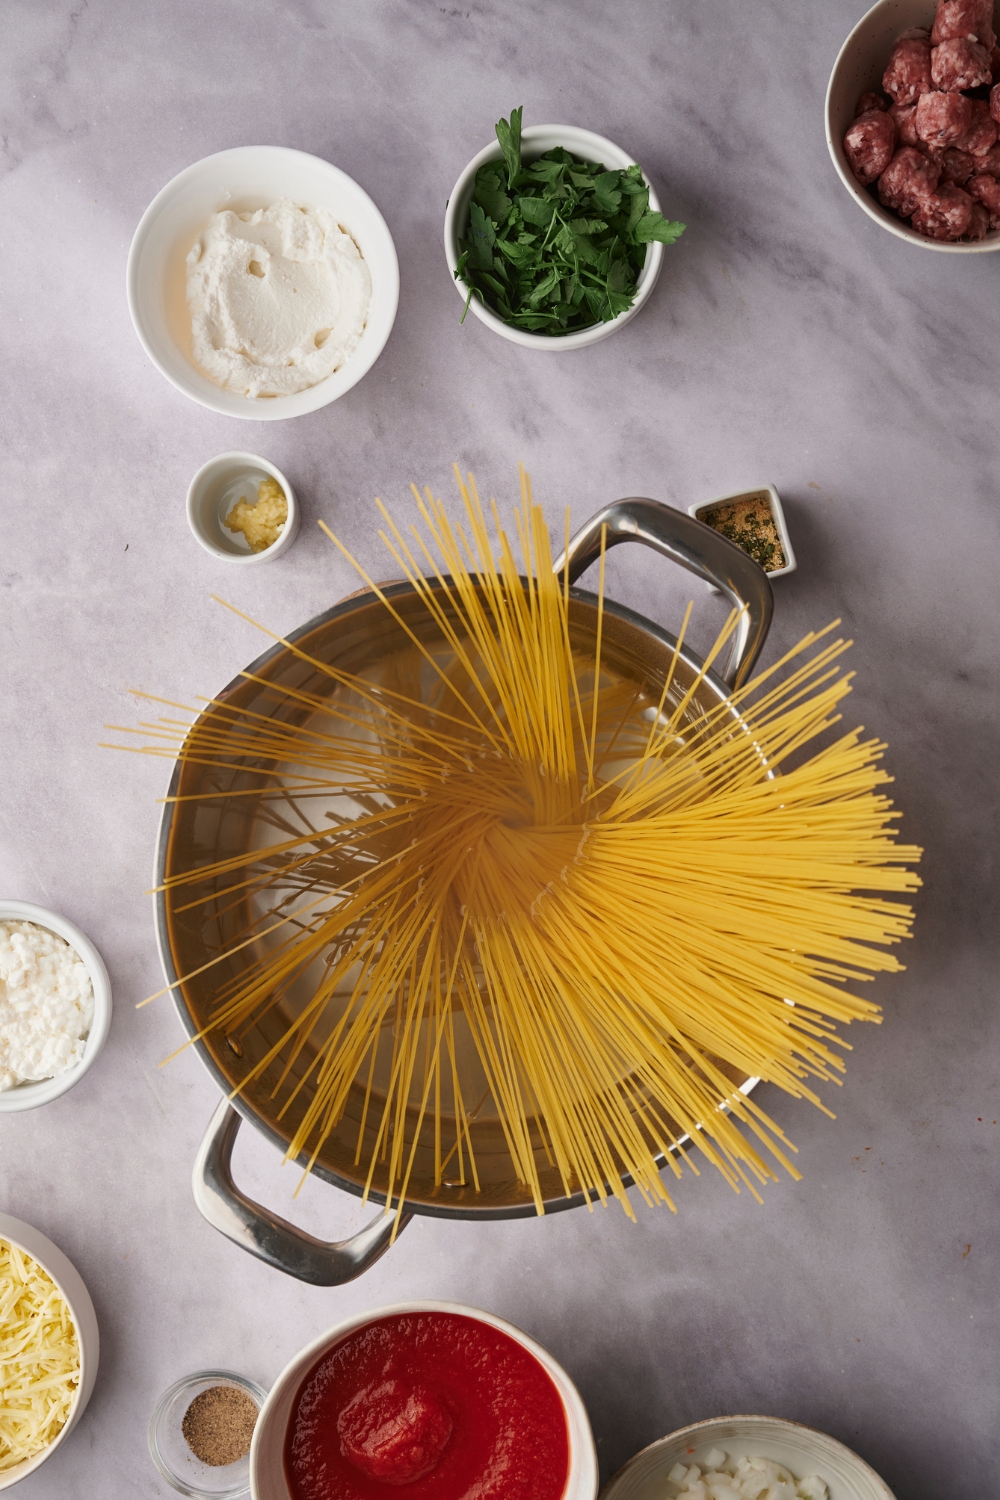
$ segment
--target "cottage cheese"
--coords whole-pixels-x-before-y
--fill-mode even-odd
[[[9,1089],[24,1081],[36,1081],[63,1073],[81,1060],[94,1013],[94,993],[86,966],[71,946],[49,930],[27,921],[0,921],[0,1091]]]
[[[370,272],[354,240],[325,209],[308,210],[285,200],[252,213],[220,212],[214,215],[187,255],[187,302],[191,316],[194,359],[217,384],[253,398],[287,395],[307,389],[338,370],[356,347],[365,328],[371,293]]]

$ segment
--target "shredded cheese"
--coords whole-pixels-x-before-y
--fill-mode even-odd
[[[0,1239],[0,1474],[15,1467],[54,1442],[68,1418],[80,1381],[79,1343],[68,1307],[51,1277],[40,1264],[16,1246]]]

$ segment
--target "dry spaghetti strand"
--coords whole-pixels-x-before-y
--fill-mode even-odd
[[[731,1083],[734,1069],[821,1105],[817,1085],[840,1080],[845,1046],[834,1027],[880,1014],[846,984],[902,967],[892,950],[909,932],[918,848],[897,842],[880,742],[836,727],[851,682],[840,661],[849,644],[820,631],[722,703],[700,691],[704,674],[681,669],[680,642],[660,683],[630,682],[609,667],[603,647],[603,544],[597,636],[587,645],[573,632],[568,577],[554,575],[548,532],[523,470],[514,549],[494,505],[485,510],[471,475],[458,479],[465,519],[455,524],[432,493],[416,494],[418,522],[405,536],[382,507],[384,544],[426,609],[438,644],[430,645],[329,532],[398,625],[398,646],[375,672],[351,674],[284,643],[327,687],[318,693],[253,680],[263,694],[253,712],[214,699],[192,724],[170,717],[145,726],[155,739],[142,749],[220,772],[217,799],[248,796],[246,785],[226,789],[234,770],[252,769],[258,819],[275,837],[210,865],[170,872],[171,899],[201,888],[179,911],[231,897],[232,909],[252,912],[226,952],[242,954],[238,975],[218,986],[209,1028],[243,1033],[295,994],[294,1018],[241,1085],[267,1077],[283,1111],[302,1106],[288,1155],[314,1164],[354,1098],[363,1100],[356,1150],[370,1189],[381,1172],[389,1203],[405,1198],[420,1142],[429,1140],[436,1186],[448,1170],[478,1190],[474,1121],[487,1104],[499,1120],[514,1175],[543,1212],[542,1173],[555,1171],[563,1192],[631,1208],[621,1178],[627,1173],[646,1202],[673,1205],[662,1176],[664,1155],[677,1176],[687,1136],[733,1187],[757,1193],[793,1149],[767,1115]],[[732,615],[708,657],[711,664],[738,621]]]

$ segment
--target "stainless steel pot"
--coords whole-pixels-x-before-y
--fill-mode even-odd
[[[217,1107],[198,1153],[193,1176],[195,1202],[209,1222],[244,1249],[290,1275],[317,1285],[341,1284],[364,1272],[388,1247],[396,1218],[399,1231],[413,1212],[444,1218],[491,1219],[535,1214],[528,1192],[514,1177],[498,1120],[485,1118],[473,1125],[481,1191],[462,1183],[433,1184],[433,1173],[422,1172],[419,1152],[403,1211],[381,1215],[350,1239],[332,1244],[317,1240],[242,1194],[233,1179],[229,1162],[241,1121],[250,1121],[284,1152],[302,1115],[293,1111],[282,1119],[266,1081],[257,1080]],[[723,672],[707,672],[690,711],[694,716],[721,702],[747,678],[765,640],[772,613],[772,593],[766,574],[740,548],[697,520],[651,499],[627,498],[605,507],[576,534],[567,550],[571,584],[599,557],[603,528],[608,548],[630,540],[643,543],[713,585],[736,607],[746,607]],[[245,785],[248,796],[211,799],[221,788],[219,772],[177,762],[168,795],[200,793],[199,801],[166,802],[157,847],[156,886],[176,868],[189,870],[250,847],[260,810],[252,793],[251,764],[236,757],[225,786]],[[192,1039],[205,1026],[219,981],[232,977],[243,960],[237,955],[182,984],[178,980],[230,946],[237,919],[229,899],[186,910],[193,896],[189,886],[180,898],[160,890],[156,902],[157,939],[163,968],[184,1028]],[[350,597],[297,630],[288,641],[316,659],[355,671],[385,650],[387,611],[368,590]],[[673,636],[627,608],[605,600],[602,658],[629,676],[662,685],[677,644]],[[281,1019],[265,1017],[248,1037],[228,1038],[213,1030],[193,1044],[226,1097],[242,1084],[250,1067],[280,1035]],[[266,701],[274,714],[273,693],[263,701],[261,681],[308,688],[311,669],[284,644],[267,652],[217,696],[233,708]],[[364,1171],[354,1163],[359,1115],[348,1108],[344,1135],[331,1134],[314,1168],[320,1177],[355,1195],[364,1192]],[[402,582],[384,590],[413,629],[432,629],[426,608],[410,585]],[[594,594],[572,587],[570,628],[581,640],[593,639],[598,601]],[[546,1212],[582,1205],[584,1195],[565,1196],[554,1169],[540,1171]],[[679,654],[675,675],[681,692],[703,667],[686,646]],[[732,707],[734,733],[747,732],[737,710]],[[748,1089],[755,1082],[729,1070],[735,1084]],[[370,1197],[384,1204],[386,1195],[377,1181]],[[564,554],[555,565],[560,576],[568,559]]]

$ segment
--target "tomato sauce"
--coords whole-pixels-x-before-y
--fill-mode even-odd
[[[303,1380],[293,1407],[284,1451],[286,1477],[293,1500],[405,1500],[432,1500],[561,1500],[569,1472],[569,1442],[565,1409],[555,1384],[539,1361],[506,1333],[469,1317],[431,1311],[383,1318],[353,1332],[322,1357]]]

